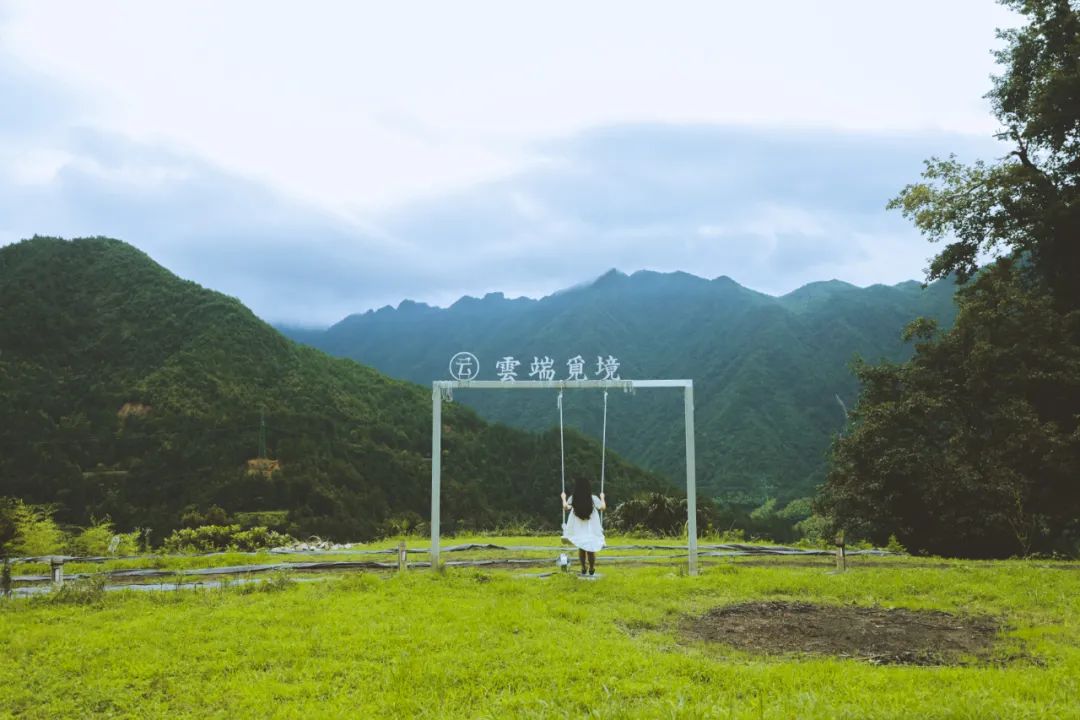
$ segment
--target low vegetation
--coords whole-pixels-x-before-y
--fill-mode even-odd
[[[0,498],[0,557],[40,556],[58,554],[81,556],[127,555],[135,553],[143,546],[139,532],[118,533],[109,519],[95,520],[87,527],[62,529],[53,516],[54,509],[50,506],[32,505],[15,498]]]
[[[721,535],[729,539],[753,540],[781,543],[825,544],[828,540],[826,533],[828,521],[824,518],[814,515],[810,498],[798,498],[781,506],[774,497],[757,506],[720,502],[704,497],[697,497],[697,527],[700,536]],[[686,536],[687,502],[686,497],[676,497],[659,493],[642,493],[616,504],[605,519],[605,525],[617,532],[644,535],[649,534],[661,537]],[[852,536],[851,541],[858,541],[857,536]]]
[[[19,500],[0,498],[0,528],[8,527],[8,539],[0,538],[0,556],[36,556],[63,554],[81,557],[134,555],[139,552],[192,553],[236,551],[251,552],[296,544],[297,538],[269,527],[244,523],[270,520],[280,527],[286,513],[242,513],[232,516],[216,505],[204,513],[189,509],[181,519],[188,526],[176,529],[155,546],[143,530],[120,534],[109,519],[97,521],[85,528],[70,526],[64,531],[55,521],[51,507],[29,505]],[[753,509],[698,498],[698,534],[702,541],[794,543],[815,546],[829,544],[822,532],[824,519],[811,515],[810,500],[801,498],[781,507],[772,499]],[[604,521],[610,533],[646,538],[686,538],[686,499],[658,493],[643,493],[615,505]],[[378,537],[426,537],[430,526],[415,513],[407,513],[390,517],[379,527]],[[486,534],[550,535],[550,526],[525,522],[499,530],[486,530]],[[474,535],[466,530],[464,536]]]
[[[853,559],[848,573],[833,574],[830,560],[710,560],[699,577],[689,577],[675,565],[629,567],[605,563],[600,555],[601,579],[591,582],[560,573],[542,580],[528,572],[458,569],[325,576],[317,583],[277,574],[270,583],[213,590],[146,593],[97,591],[93,586],[76,586],[65,595],[0,602],[0,682],[4,711],[25,718],[89,716],[153,717],[442,717],[895,718],[1061,718],[1080,714],[1080,584],[1077,565],[1028,561],[944,561],[909,558]],[[881,664],[882,654],[861,654],[835,639],[847,632],[844,622],[820,624],[830,641],[824,652],[747,646],[693,630],[701,618],[735,615],[750,623],[748,603],[789,614],[792,627],[831,616],[915,620],[956,617],[936,640],[958,649],[950,655],[917,654],[915,665]],[[536,538],[491,538],[501,544],[533,544]],[[972,626],[972,637],[954,628]]]
[[[283,546],[296,541],[290,536],[260,527],[242,529],[240,525],[208,525],[195,528],[184,528],[176,530],[164,541],[163,550],[167,552],[206,552],[232,550],[245,551],[252,551]]]

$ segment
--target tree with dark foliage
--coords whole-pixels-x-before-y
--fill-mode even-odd
[[[959,314],[954,328],[941,334],[931,322],[913,322],[906,334],[918,344],[909,363],[855,366],[863,389],[848,432],[834,442],[830,471],[817,505],[842,528],[881,543],[892,533],[911,550],[961,556],[1004,556],[1037,552],[1076,553],[1080,536],[1080,140],[1080,4],[1066,0],[1008,0],[1004,3],[1027,18],[1024,27],[998,33],[1007,45],[995,54],[1004,71],[988,95],[1001,126],[998,138],[1010,144],[1010,152],[994,163],[961,164],[954,158],[929,160],[921,182],[907,186],[889,206],[900,210],[932,241],[948,241],[929,266],[929,280],[954,275],[967,286],[958,293]]]

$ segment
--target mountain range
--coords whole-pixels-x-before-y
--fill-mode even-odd
[[[0,495],[53,505],[60,521],[79,524],[108,517],[121,529],[152,528],[159,539],[187,515],[218,507],[230,515],[256,514],[284,516],[283,528],[302,535],[317,533],[328,538],[363,539],[395,526],[416,525],[427,517],[430,501],[431,391],[289,340],[234,299],[178,278],[129,244],[105,238],[67,240],[39,237],[0,249]],[[457,402],[443,408],[443,528],[488,528],[513,522],[555,526],[559,523],[559,438],[556,432],[533,434],[485,421]],[[611,480],[624,492],[670,489],[666,481],[612,456],[607,459]],[[571,431],[567,438],[567,473],[596,473],[601,457],[597,443]]]
[[[811,496],[824,477],[827,450],[832,437],[844,427],[847,403],[854,402],[858,389],[849,365],[857,356],[869,361],[905,359],[912,350],[900,339],[904,326],[918,317],[932,318],[945,327],[956,317],[951,279],[925,286],[915,281],[861,288],[836,280],[809,284],[779,298],[753,291],[724,276],[710,280],[685,273],[636,272],[630,275],[613,270],[593,281],[540,299],[509,298],[500,293],[462,298],[446,309],[410,301],[351,316],[325,330],[281,328],[290,337],[335,355],[354,359],[394,377],[424,384],[450,377],[450,358],[461,351],[471,353],[479,362],[479,379],[525,379],[570,377],[572,359],[583,360],[584,377],[604,377],[615,359],[621,379],[690,378],[695,383],[698,485],[701,492],[723,501],[748,503]],[[623,456],[678,483],[684,471],[682,398],[676,392],[642,391],[609,394],[608,445]],[[471,391],[457,394],[485,418],[536,432],[557,424],[555,393],[507,393]],[[569,395],[564,404],[567,424],[600,438],[603,397],[582,390]]]

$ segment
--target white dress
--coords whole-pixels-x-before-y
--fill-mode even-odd
[[[563,527],[563,537],[580,549],[589,552],[598,552],[604,547],[605,543],[600,515],[597,509],[600,504],[600,499],[593,495],[593,510],[588,520],[581,519],[571,510]],[[573,502],[572,496],[567,499],[567,504],[572,506]]]

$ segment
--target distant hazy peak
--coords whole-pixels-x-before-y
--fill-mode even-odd
[[[586,283],[583,287],[592,288],[596,288],[603,287],[620,283],[629,279],[628,275],[614,268],[612,268],[598,277],[590,283]]]
[[[786,294],[779,296],[782,299],[788,299],[803,296],[829,294],[840,292],[858,290],[859,288],[853,284],[835,279],[819,281],[808,283]]]
[[[417,314],[454,312],[487,313],[511,308],[544,303],[557,299],[563,300],[589,293],[607,291],[630,294],[660,292],[667,293],[685,290],[697,293],[725,292],[729,295],[737,293],[763,301],[776,302],[790,310],[798,312],[841,295],[862,290],[886,291],[895,289],[907,293],[921,289],[923,284],[915,280],[904,281],[895,285],[876,285],[864,288],[836,279],[811,282],[783,295],[775,296],[745,287],[728,275],[722,275],[709,279],[684,271],[665,272],[643,269],[628,273],[612,268],[592,280],[565,288],[538,299],[522,296],[509,299],[503,291],[491,291],[482,296],[464,295],[445,308],[409,299],[402,300],[396,308],[391,305],[350,315],[332,327],[350,324],[372,316],[389,317],[397,313]]]
[[[409,299],[403,299],[397,307],[398,311],[428,311],[434,309],[436,309],[426,303],[416,301]]]

